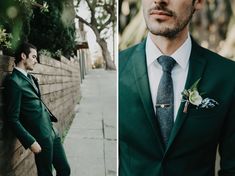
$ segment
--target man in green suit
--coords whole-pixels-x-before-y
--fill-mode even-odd
[[[149,33],[146,40],[141,43],[121,52],[119,56],[119,176],[215,176],[215,163],[217,147],[221,158],[220,165],[219,176],[235,176],[235,81],[232,77],[235,73],[235,63],[199,46],[189,35],[189,23],[194,12],[202,8],[203,4],[203,0],[142,0],[143,11],[146,23]]]
[[[38,176],[52,176],[52,164],[54,167],[58,176],[70,176],[70,168],[60,138],[53,127],[52,122],[57,122],[57,118],[53,115],[47,107],[42,101],[38,84],[37,79],[27,72],[33,70],[35,65],[37,62],[37,52],[36,47],[28,43],[24,43],[17,49],[15,61],[16,66],[11,75],[7,80],[5,89],[6,101],[6,119],[10,127],[10,128],[22,144],[26,150],[28,147],[35,155],[35,160],[37,168]]]

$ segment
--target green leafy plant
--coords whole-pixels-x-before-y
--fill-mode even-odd
[[[6,33],[6,29],[2,28],[1,26],[0,29],[0,48],[5,48],[3,47],[10,48],[11,48],[11,44],[10,40],[12,37],[12,35],[8,33]]]
[[[54,55],[56,58],[60,58],[62,56],[62,52],[60,48],[59,50],[56,51]]]
[[[5,1],[0,1],[0,47],[5,55],[14,55],[15,50],[18,45],[22,42],[26,41],[30,41],[28,37],[31,31],[31,29],[30,22],[33,17],[34,11],[36,9],[40,10],[40,13],[48,12],[48,5],[45,1],[41,0],[9,0]]]
[[[44,1],[43,4],[38,3],[36,0],[15,0],[22,4],[28,6],[35,6],[40,8],[41,10],[41,12],[49,12],[48,7],[49,7],[47,3],[47,2]]]
[[[62,55],[68,58],[73,54],[75,46],[75,27],[72,15],[67,21],[66,25],[62,19],[64,14],[68,13],[69,10],[73,10],[72,7],[66,9],[66,3],[62,0],[47,0],[49,7],[49,11],[46,15],[40,12],[39,8],[34,9],[34,18],[32,18],[30,22],[30,26],[31,30],[28,38],[31,42],[36,44],[39,50],[46,49],[51,52],[53,57],[57,59]]]
[[[40,54],[38,55],[43,55],[48,57],[52,57],[52,53],[49,51],[45,49],[40,50],[38,53]]]

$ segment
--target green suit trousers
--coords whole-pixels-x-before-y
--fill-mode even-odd
[[[69,176],[70,174],[70,167],[67,160],[61,141],[60,137],[56,133],[53,129],[52,131],[52,135],[49,137],[42,140],[38,141],[42,148],[42,150],[39,154],[35,154],[35,160],[37,168],[38,174],[38,176],[53,176],[52,173],[52,165],[53,165],[56,171],[56,175],[59,176]]]

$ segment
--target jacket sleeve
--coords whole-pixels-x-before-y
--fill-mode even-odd
[[[8,79],[8,80],[5,85],[5,93],[6,113],[6,121],[16,137],[17,137],[26,150],[28,148],[35,142],[35,141],[34,137],[27,131],[21,123],[20,120],[20,110],[22,97],[22,93],[20,88],[12,79]]]
[[[221,167],[219,172],[219,176],[235,176],[235,92],[234,90],[231,103],[228,105],[230,106],[226,120],[224,124],[224,127],[222,132],[222,136],[220,142],[219,149],[219,153],[221,158],[220,165]]]

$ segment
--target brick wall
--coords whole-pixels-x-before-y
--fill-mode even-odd
[[[73,118],[75,105],[79,102],[81,96],[80,85],[80,70],[79,63],[74,60],[68,60],[62,57],[60,61],[55,60],[44,56],[40,56],[40,64],[37,64],[32,74],[39,79],[40,88],[43,99],[45,103],[56,117],[58,118],[59,122],[55,124],[60,134],[63,135],[69,127]],[[4,115],[3,107],[2,92],[4,88],[2,84],[4,77],[12,71],[14,64],[14,60],[15,59],[0,55],[0,176],[36,176],[36,170],[34,162],[34,155],[28,150],[24,150],[19,141],[14,138],[10,131],[5,125],[3,121]]]

